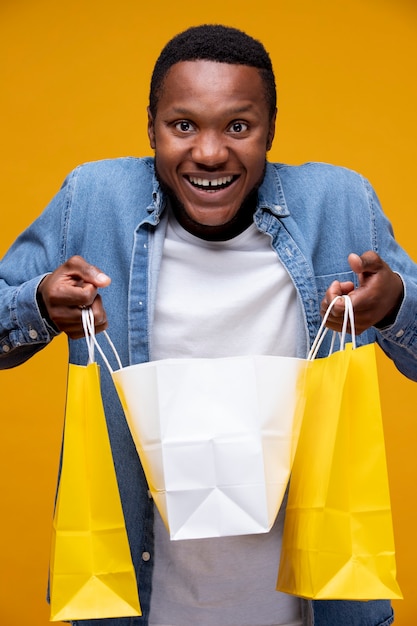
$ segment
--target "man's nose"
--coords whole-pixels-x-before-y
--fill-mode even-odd
[[[201,132],[197,135],[192,151],[192,155],[193,161],[203,166],[213,168],[225,163],[227,161],[229,154],[226,139],[222,133],[211,131],[207,131]]]

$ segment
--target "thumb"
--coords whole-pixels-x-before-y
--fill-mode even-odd
[[[364,269],[364,264],[362,259],[358,254],[352,253],[348,256],[348,261],[352,271],[358,274],[362,273]]]
[[[99,268],[94,267],[93,270],[88,271],[90,276],[91,276],[91,280],[87,282],[91,282],[97,287],[104,287],[108,286],[111,282],[111,278],[103,272],[98,269]]]
[[[90,264],[83,258],[75,256],[69,260],[69,272],[78,276],[83,282],[94,285],[96,287],[107,287],[111,282],[111,278],[94,265]]]
[[[364,277],[374,274],[378,273],[383,268],[385,264],[376,252],[370,250],[365,252],[360,256],[354,253],[351,253],[348,258],[348,260],[352,270],[357,274],[360,274]]]

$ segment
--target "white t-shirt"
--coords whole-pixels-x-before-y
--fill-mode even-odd
[[[234,239],[224,242],[207,242],[186,232],[171,215],[168,224],[159,278],[152,341],[152,359],[196,357],[213,358],[253,354],[296,356],[296,291],[288,274],[270,244],[270,238],[259,232],[254,224]],[[266,534],[181,541],[171,541],[159,514],[155,510],[155,547],[153,585],[149,626],[302,626],[300,599],[275,591],[279,562],[284,512],[283,506],[272,529]]]

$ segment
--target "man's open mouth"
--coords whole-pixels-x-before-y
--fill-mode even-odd
[[[228,175],[230,176],[225,176],[214,179],[208,179],[201,177],[189,176],[187,177],[192,186],[198,189],[206,191],[218,191],[226,188],[232,184],[239,176]]]

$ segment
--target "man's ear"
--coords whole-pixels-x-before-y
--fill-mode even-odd
[[[267,145],[266,150],[268,151],[271,149],[275,133],[275,131],[276,119],[278,110],[276,108],[273,117],[271,118],[269,130],[267,140]]]
[[[147,128],[150,145],[153,150],[155,150],[155,137],[154,120],[152,114],[150,110],[150,107],[147,108],[148,118],[148,124]]]

